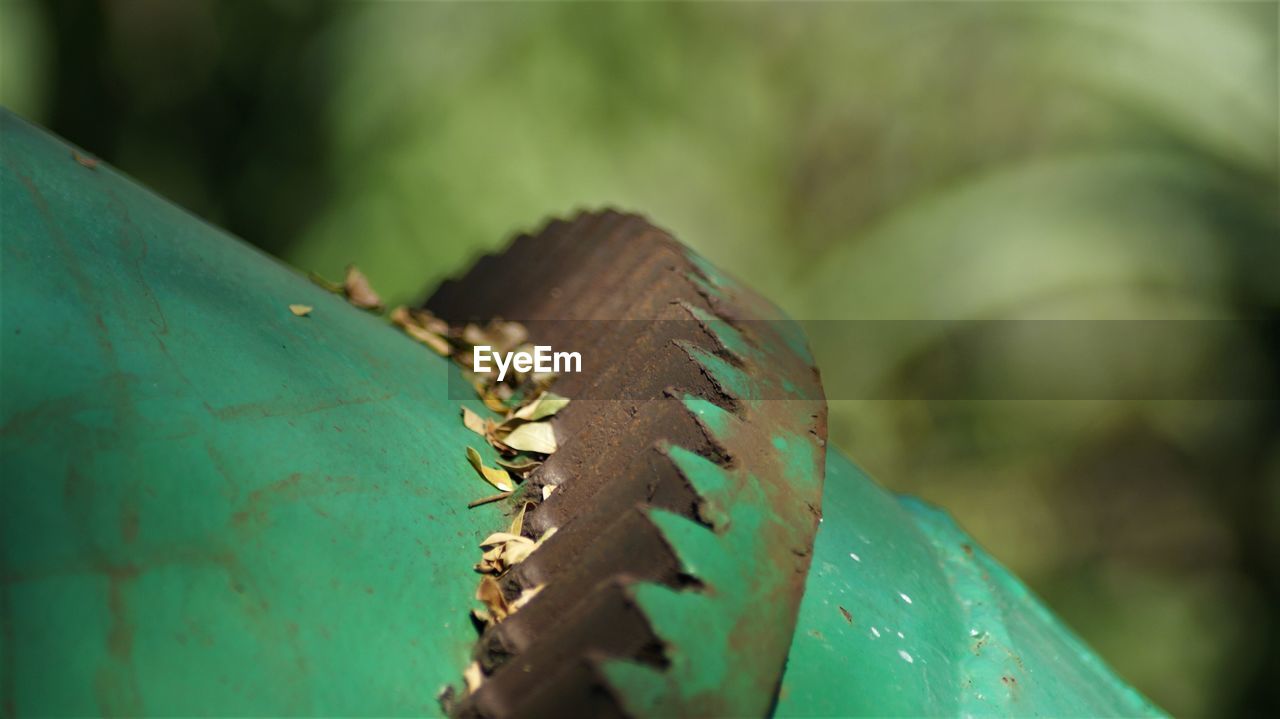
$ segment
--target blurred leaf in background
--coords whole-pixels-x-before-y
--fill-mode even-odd
[[[220,225],[306,269],[334,276],[356,261],[387,296],[407,300],[549,216],[607,204],[642,211],[806,321],[831,402],[831,436],[888,486],[939,502],[1038,591],[1137,686],[1176,715],[1280,715],[1280,441],[1280,410],[1273,401],[1187,400],[1207,371],[1256,373],[1260,398],[1280,367],[1280,337],[1265,329],[1229,342],[1212,322],[1280,315],[1277,5],[1273,3],[1044,2],[603,4],[214,2],[120,0],[91,3],[6,2],[0,8],[2,99]],[[1046,320],[1191,319],[1175,353],[1152,343],[1136,362],[1097,337],[1066,346],[1016,332],[965,345],[970,320]],[[1156,374],[1172,388],[1168,399],[1135,401],[1092,396],[1052,401],[982,399],[984,388],[1051,370],[1102,383]],[[849,366],[839,321],[848,319],[958,322],[899,322]],[[959,342],[969,374],[941,372],[938,357]]]

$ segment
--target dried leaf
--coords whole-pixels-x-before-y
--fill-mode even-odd
[[[497,494],[484,497],[473,501],[468,504],[468,508],[473,508],[504,499],[512,495],[514,491],[505,491]]]
[[[522,504],[521,508],[511,523],[509,530],[510,534],[519,536],[522,532],[524,516],[529,505],[527,502]]]
[[[355,265],[349,265],[347,269],[343,285],[344,291],[351,304],[362,309],[377,310],[383,306],[382,300],[372,288],[368,280],[363,273],[358,270]]]
[[[503,468],[522,477],[531,472],[542,464],[542,462],[526,457],[522,457],[515,460],[508,460],[499,458],[496,463]]]
[[[515,542],[516,543],[527,543],[532,544],[533,540],[516,534],[505,532],[494,532],[487,537],[479,544],[480,548]]]
[[[515,489],[509,475],[505,470],[492,468],[485,466],[477,450],[468,446],[466,452],[468,461],[482,478],[496,488],[504,492],[510,492]]]
[[[485,604],[490,615],[496,623],[506,618],[510,612],[508,603],[497,581],[491,576],[486,576],[481,579],[476,592],[475,598]]]
[[[76,151],[73,151],[73,158],[80,165],[89,169],[96,169],[100,162],[98,159],[83,155]]]
[[[517,543],[513,542],[505,544],[501,558],[502,562],[508,567],[513,566],[521,562],[529,556],[539,546],[531,541],[528,543]]]
[[[487,391],[481,395],[482,401],[488,409],[495,412],[504,413],[509,409],[503,400],[491,392]]]
[[[518,425],[501,440],[507,445],[516,450],[534,452],[542,454],[551,454],[555,452],[557,447],[554,431],[548,422],[530,422]]]
[[[447,323],[443,320],[437,317],[427,309],[416,308],[409,311],[417,325],[433,333],[443,336],[448,336],[450,329]]]
[[[486,345],[490,347],[496,352],[508,352],[520,345],[527,339],[527,330],[521,323],[504,321],[496,318],[486,324],[483,328],[473,323],[464,326],[460,336],[463,342],[472,346]]]
[[[311,281],[328,291],[337,294],[344,293],[344,289],[342,284],[331,281],[314,272],[309,272],[308,277]]]
[[[468,323],[463,328],[461,335],[462,340],[473,347],[479,345],[487,345],[491,344],[487,334],[477,325],[473,323]]]
[[[404,332],[417,341],[427,346],[439,355],[446,357],[452,353],[453,348],[446,339],[425,329],[415,325],[407,325],[402,328]]]
[[[497,435],[496,432],[498,426],[491,420],[485,419],[485,437],[489,444],[501,453],[509,455],[514,455],[515,451],[500,440]],[[523,475],[518,475],[522,479]]]
[[[422,325],[417,314],[402,306],[398,306],[389,314],[389,319],[415,340],[426,345],[441,356],[449,356],[453,350],[452,345],[441,334]]]
[[[306,317],[313,311],[313,307],[308,305],[296,304],[290,304],[289,307],[290,311],[295,315],[301,317]]]
[[[512,417],[530,421],[535,421],[554,415],[570,403],[569,399],[550,392],[543,392],[531,402],[514,413]]]
[[[462,418],[465,427],[470,430],[481,436],[487,437],[485,419],[481,417],[476,413],[465,407],[461,409]],[[498,463],[504,466],[501,459]]]
[[[487,329],[495,347],[499,347],[504,351],[508,351],[524,343],[528,336],[527,330],[521,323],[505,321],[498,319],[493,319],[488,325]]]
[[[558,485],[543,485],[542,490],[542,498],[544,501],[548,499],[556,489]]]
[[[483,675],[480,665],[474,661],[468,665],[464,671],[464,677],[467,693],[472,694],[481,686],[483,679]],[[486,615],[485,620],[489,619]]]

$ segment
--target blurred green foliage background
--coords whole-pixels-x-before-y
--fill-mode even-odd
[[[356,261],[387,296],[407,300],[551,215],[608,205],[641,211],[803,319],[1276,318],[1280,315],[1280,143],[1276,2],[457,3],[151,0],[4,0],[0,7],[0,99],[206,218],[300,267],[334,276]],[[1280,715],[1280,412],[1274,401],[1109,401],[833,400],[832,438],[889,487],[938,502],[1024,578],[1124,675],[1166,709],[1181,715]],[[914,398],[965,380],[930,375],[928,357],[948,337],[927,335],[875,348],[876,381]],[[1220,340],[1189,328],[1180,356],[1169,381],[1193,387]],[[1044,353],[1013,340],[974,351],[976,363],[1034,372]],[[1280,372],[1280,337],[1262,330],[1244,339],[1263,383]],[[812,324],[828,394],[847,397],[839,347]],[[1059,362],[1107,377],[1115,361],[1104,346],[1084,345]]]

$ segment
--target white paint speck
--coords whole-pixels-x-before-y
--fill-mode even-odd
[[[855,553],[851,552],[849,556],[854,560],[854,561],[859,562],[861,561],[859,556]]]
[[[897,631],[897,636],[902,639],[905,639],[905,636],[903,632],[899,631],[898,633]]]
[[[879,631],[874,627],[871,627],[871,632],[877,639],[881,636]]]
[[[972,628],[969,633],[969,636],[974,637],[978,636],[979,632],[976,628]]]
[[[899,596],[908,604],[913,604],[912,600],[909,596],[904,593],[899,592]]]
[[[899,650],[898,654],[902,659],[908,663],[914,663],[914,660],[910,654],[904,650]]]

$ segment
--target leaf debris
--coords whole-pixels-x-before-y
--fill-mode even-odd
[[[466,449],[466,455],[469,462],[479,475],[487,482],[497,489],[504,492],[514,492],[514,486],[511,481],[510,475],[504,470],[489,467],[484,464],[477,450],[469,446]]]
[[[467,693],[472,694],[479,688],[483,681],[484,676],[478,661],[473,661],[464,671],[464,679],[466,686]]]
[[[290,304],[289,307],[290,311],[296,316],[301,317],[306,317],[313,311],[313,307],[308,305],[298,304]]]
[[[101,162],[96,158],[80,154],[78,151],[73,150],[72,155],[74,160],[80,165],[89,169],[96,169]]]
[[[473,432],[483,437],[487,436],[486,423],[486,419],[481,417],[476,413],[468,408],[464,407],[460,410],[464,426]],[[499,459],[498,464],[508,468],[503,464],[503,460]]]
[[[380,297],[372,288],[366,276],[354,265],[348,265],[343,284],[343,289],[350,303],[359,308],[378,311],[384,306]]]
[[[532,401],[514,412],[511,416],[518,419],[530,421],[537,421],[552,416],[569,404],[569,399],[545,390]]]
[[[408,335],[417,341],[427,346],[441,356],[450,356],[453,352],[453,347],[447,338],[448,326],[441,320],[426,310],[415,310],[402,306],[398,306],[388,315],[391,322],[402,329]]]
[[[536,541],[522,535],[506,532],[497,532],[488,536],[479,545],[483,551],[480,561],[473,567],[478,573],[497,576],[504,573],[513,566],[523,561],[555,533],[554,528],[547,531]],[[523,512],[518,519],[522,523]]]
[[[521,535],[523,528],[523,522],[527,508],[530,506],[530,503],[526,502],[521,504],[521,508],[513,520],[509,530],[510,534],[517,535]]]
[[[530,422],[520,424],[500,439],[513,449],[551,455],[557,450],[557,445],[555,435],[551,425],[546,422]]]
[[[344,289],[342,284],[331,281],[315,272],[309,272],[308,277],[310,281],[328,291],[337,294],[344,294]]]
[[[499,458],[496,463],[505,469],[522,477],[522,478],[543,464],[541,462],[528,457],[520,457],[514,460],[508,460],[503,458]]]

